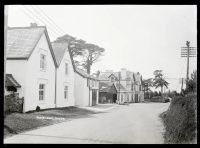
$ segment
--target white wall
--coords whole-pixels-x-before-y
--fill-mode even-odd
[[[75,73],[74,78],[75,79],[74,88],[75,104],[77,106],[89,106],[89,87],[87,87],[87,79],[82,77],[83,76],[78,75],[80,74]]]
[[[17,90],[19,93],[19,97],[23,97],[25,96],[26,88],[26,72],[27,60],[7,60],[6,63],[6,73],[8,74],[12,74],[14,78],[21,86],[22,87],[17,89]]]
[[[46,38],[45,34],[43,34],[41,38],[33,52],[29,59],[27,64],[26,83],[26,90],[25,111],[34,110],[36,109],[36,106],[40,106],[41,109],[50,108],[54,108],[55,106],[55,102],[54,104],[55,98],[55,67],[52,55],[49,48]],[[47,67],[46,71],[41,71],[40,68],[40,54],[42,53],[46,55]],[[41,83],[45,83],[45,97],[44,101],[39,101],[39,84]]]
[[[58,69],[57,70],[57,84],[56,101],[56,106],[59,107],[73,106],[75,105],[74,88],[74,74],[73,67],[71,61],[70,56],[68,51],[66,51],[64,56],[62,60]],[[64,99],[64,86],[67,85],[69,90],[68,91],[68,99]],[[66,76],[65,71],[65,63],[68,63],[68,73]]]

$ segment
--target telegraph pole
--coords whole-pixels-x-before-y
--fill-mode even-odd
[[[189,58],[194,57],[196,57],[196,47],[190,47],[190,42],[188,41],[186,41],[186,46],[188,47],[182,47],[181,50],[181,57],[187,57],[187,62],[186,77],[186,87],[189,79]]]
[[[5,5],[4,8],[4,118],[5,116],[5,88],[6,74],[6,55],[7,41],[7,35],[8,21],[8,6]]]
[[[121,73],[119,71],[119,103],[121,103],[121,102],[120,89],[120,85]]]
[[[190,46],[190,42],[188,41],[186,41],[187,49],[187,69],[186,80],[188,83],[189,75],[189,52],[190,48],[189,50]]]
[[[185,78],[182,78],[181,82],[182,80],[181,85],[181,92],[183,89],[183,79]]]

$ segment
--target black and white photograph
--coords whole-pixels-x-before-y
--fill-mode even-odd
[[[3,144],[10,144],[197,144],[197,5],[122,5],[118,4],[90,5],[36,5],[10,4],[4,6],[4,83]]]

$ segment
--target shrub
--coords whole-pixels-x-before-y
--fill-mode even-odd
[[[8,113],[14,112],[18,112],[22,113],[23,112],[23,108],[24,98],[19,98],[18,95],[13,93],[14,94],[10,94],[5,97],[5,112]]]
[[[151,98],[151,102],[163,102],[163,98],[160,96],[155,96]]]
[[[182,96],[177,96],[173,98],[172,99],[169,109],[166,113],[166,114],[165,118],[163,115],[163,119],[166,131],[164,135],[165,141],[167,143],[186,143],[194,139],[196,135],[196,131],[197,125],[196,126],[197,116],[197,107],[196,102],[197,98],[196,94],[188,94],[188,95],[184,97]]]
[[[170,102],[170,99],[169,98],[165,98],[164,101],[164,103]]]

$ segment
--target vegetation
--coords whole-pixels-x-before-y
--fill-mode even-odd
[[[59,43],[66,43],[68,44],[68,48],[71,54],[73,59],[76,66],[86,70],[89,75],[91,71],[91,67],[93,64],[94,63],[98,61],[100,56],[102,56],[102,55],[105,50],[104,48],[100,47],[97,45],[89,43],[85,43],[87,42],[81,39],[76,39],[76,38],[71,36],[67,34],[63,36],[57,38],[54,42]]]
[[[161,89],[161,97],[163,93],[163,87],[169,88],[168,87],[169,83],[163,78],[162,70],[155,70],[154,72],[155,78],[153,80],[153,86],[156,88],[160,87]]]
[[[196,132],[197,130],[197,88],[196,90],[197,82],[197,78],[196,71],[194,71],[191,76],[191,78],[188,82],[185,90],[180,94],[179,95],[176,91],[169,93],[172,98],[172,100],[169,108],[168,111],[164,112],[161,116],[163,120],[165,127],[166,130],[164,135],[165,141],[165,143],[171,143],[175,144],[184,143],[196,143],[195,139],[197,138]]]
[[[65,108],[60,108],[54,109],[56,108],[51,109],[47,109],[38,111],[34,111],[27,113],[21,114],[23,113],[13,113],[6,116],[4,120],[4,136],[6,136],[12,134],[16,134],[25,131],[37,128],[43,126],[45,126],[53,124],[75,118],[78,118],[90,116],[90,115],[95,114],[95,112],[84,109],[79,108],[75,107],[63,107]],[[61,119],[61,118],[65,120],[59,120],[59,118]]]
[[[153,82],[151,78],[144,80],[142,80],[142,85],[144,90],[144,94],[146,97],[146,91],[147,93],[147,99],[150,99],[150,93],[148,92],[152,92],[151,91],[150,87],[153,87]]]
[[[193,73],[191,75],[191,79],[188,80],[185,92],[184,93],[192,92],[196,92],[197,90],[197,70],[193,71]]]

